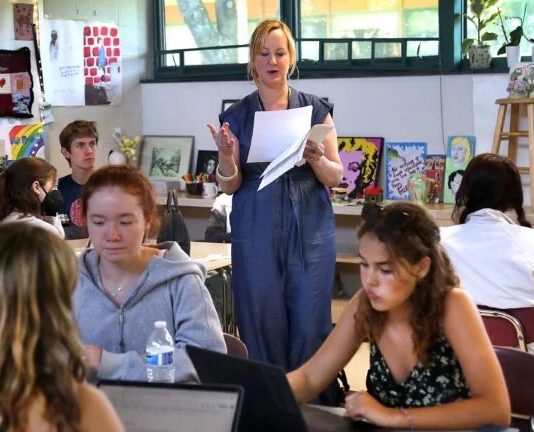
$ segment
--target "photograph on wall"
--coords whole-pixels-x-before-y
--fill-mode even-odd
[[[199,150],[197,153],[197,160],[195,174],[197,175],[202,174],[206,174],[210,177],[210,182],[215,182],[215,172],[218,162],[218,151],[206,150]]]
[[[15,160],[27,157],[38,157],[45,158],[43,130],[42,124],[38,123],[37,124],[21,125],[14,126],[9,132],[9,136],[11,147],[11,159]]]
[[[426,177],[433,180],[432,188],[429,192],[428,203],[436,203],[443,202],[444,179],[445,171],[446,155],[442,154],[430,154],[426,156],[425,168],[425,173]]]
[[[43,69],[43,77],[47,99],[53,106],[73,106],[119,104],[121,100],[122,77],[121,64],[121,51],[120,40],[117,26],[113,24],[96,22],[87,22],[68,20],[50,20],[44,19],[41,31],[41,53]]]
[[[420,142],[386,142],[386,194],[385,199],[392,200],[410,200],[410,195],[408,189],[408,181],[411,175],[418,172],[424,174],[427,149],[427,144]]]
[[[455,196],[465,172],[467,165],[474,155],[475,149],[475,142],[476,140],[474,136],[449,136],[447,144],[447,155],[444,182],[444,203],[455,203]]]
[[[33,116],[31,112],[34,96],[32,89],[32,84],[30,52],[29,48],[25,47],[16,50],[4,50],[0,49],[0,117],[31,118]]]
[[[194,144],[194,137],[190,136],[144,136],[142,145],[140,165],[141,171],[153,181],[179,181],[183,175],[189,172],[189,168],[191,156]]]
[[[344,172],[344,176],[342,182],[337,186],[347,188],[346,196],[355,199],[362,199],[364,196],[363,192],[369,185],[376,185],[379,173],[384,138],[380,137],[338,137],[337,140],[339,153]]]

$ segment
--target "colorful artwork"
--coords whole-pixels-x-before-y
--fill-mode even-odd
[[[28,118],[32,117],[31,109],[34,98],[32,88],[32,83],[30,53],[29,48],[25,47],[15,51],[5,50],[0,50],[0,117],[9,117]]]
[[[32,24],[33,24],[33,4],[20,3],[22,4],[13,4],[14,31],[16,40],[32,40],[33,38]]]
[[[431,155],[427,155],[425,163],[425,176],[435,181],[433,187],[429,194],[428,201],[431,203],[438,203],[443,201],[444,180],[445,174],[446,155],[442,154],[433,154]]]
[[[427,148],[427,143],[393,142],[387,142],[386,147],[386,199],[391,200],[410,200],[408,188],[408,180],[411,175],[417,172],[424,173]]]
[[[339,153],[344,170],[344,177],[341,184],[337,186],[347,188],[347,196],[350,198],[363,199],[364,195],[364,189],[370,185],[375,185],[378,177],[384,139],[380,137],[337,137]]]
[[[29,125],[21,125],[13,127],[9,132],[9,136],[11,144],[11,159],[19,159],[32,156],[44,157],[44,149],[43,128],[41,124],[31,124]]]
[[[475,149],[475,142],[476,140],[474,136],[449,136],[448,139],[446,164],[444,182],[445,182],[444,193],[444,203],[455,203],[455,196],[460,184],[467,165],[474,155]]]

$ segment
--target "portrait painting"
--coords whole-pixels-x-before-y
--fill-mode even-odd
[[[338,137],[337,140],[340,158],[343,166],[344,174],[343,181],[337,186],[347,188],[347,197],[355,199],[363,199],[365,188],[371,185],[375,186],[378,178],[384,138],[380,137]]]
[[[447,154],[445,172],[444,203],[454,203],[456,192],[464,172],[467,165],[474,155],[476,138],[473,136],[449,136],[447,144]]]
[[[218,162],[218,152],[209,150],[199,150],[197,153],[197,160],[195,174],[206,174],[210,176],[210,181],[213,179],[215,182],[215,172]]]

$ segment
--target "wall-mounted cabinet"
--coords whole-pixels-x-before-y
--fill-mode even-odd
[[[119,15],[118,0],[44,0],[43,5],[44,17],[48,19],[66,19],[90,21],[110,21],[117,22]]]

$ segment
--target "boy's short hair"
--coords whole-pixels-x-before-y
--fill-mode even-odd
[[[70,152],[71,150],[71,145],[72,141],[76,138],[85,137],[91,137],[95,139],[97,144],[99,136],[96,127],[96,122],[93,121],[77,120],[68,124],[61,132],[59,136],[60,144],[62,148]]]

